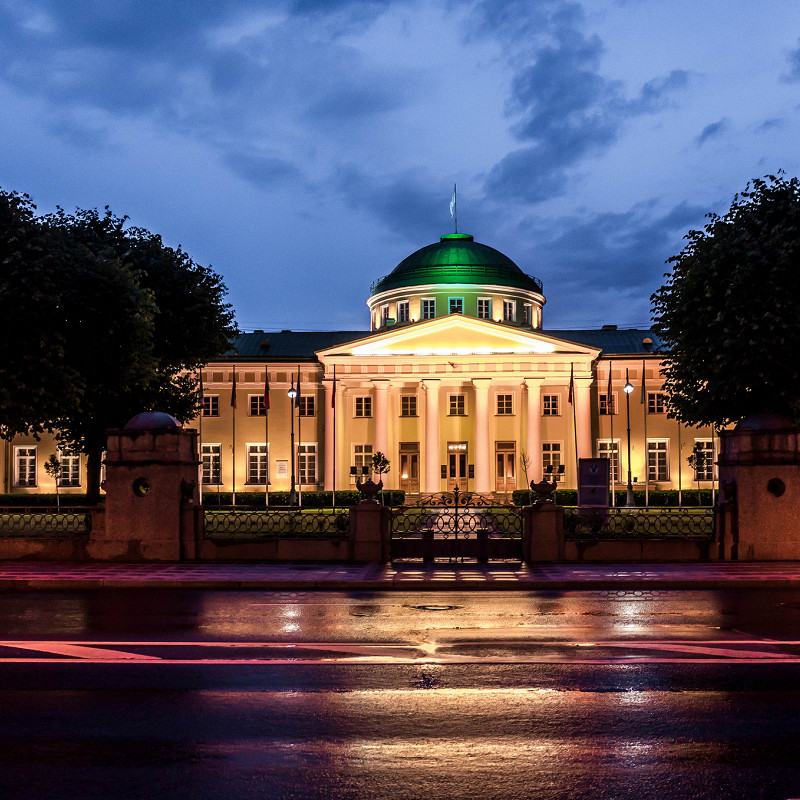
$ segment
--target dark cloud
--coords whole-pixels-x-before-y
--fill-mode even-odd
[[[787,57],[789,68],[788,72],[782,76],[784,80],[791,82],[800,80],[800,40],[798,40],[798,47],[788,53]]]
[[[782,118],[772,118],[764,121],[755,128],[756,132],[765,132],[782,128],[786,126],[786,121]]]
[[[301,171],[297,166],[286,160],[272,155],[253,152],[229,152],[225,157],[226,163],[240,176],[260,188],[271,187],[291,182],[296,184],[302,183],[304,179]]]
[[[726,117],[704,127],[700,134],[695,139],[697,146],[702,146],[707,140],[717,138],[727,132],[731,126],[730,120]]]

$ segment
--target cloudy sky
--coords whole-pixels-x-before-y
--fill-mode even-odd
[[[800,11],[795,0],[585,0],[127,0],[0,0],[0,187],[29,193],[40,209],[110,206],[222,274],[242,329],[357,329],[369,327],[365,301],[371,282],[390,272],[405,256],[453,229],[448,204],[457,181],[459,229],[502,251],[545,284],[545,328],[648,325],[650,295],[662,282],[666,259],[680,251],[686,230],[702,226],[705,212],[724,211],[749,179],[783,169],[790,175],[800,174]]]

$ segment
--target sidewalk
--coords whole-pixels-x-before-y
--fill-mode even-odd
[[[19,590],[68,590],[114,588],[173,588],[207,590],[301,590],[312,591],[463,590],[516,591],[545,590],[589,590],[779,588],[800,588],[800,562],[721,562],[678,564],[619,564],[487,565],[456,565],[440,564],[424,566],[305,564],[232,564],[180,563],[158,564],[70,564],[43,562],[0,562],[0,591]]]

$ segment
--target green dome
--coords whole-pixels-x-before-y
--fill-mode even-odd
[[[470,234],[443,234],[439,242],[422,248],[401,261],[391,273],[371,285],[370,297],[394,288],[431,284],[474,284],[507,286],[542,293],[542,285],[539,280],[526,274],[508,257],[491,247],[475,242]]]

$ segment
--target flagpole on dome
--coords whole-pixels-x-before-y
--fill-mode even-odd
[[[454,233],[458,234],[457,227],[457,194],[456,185],[454,182],[454,189],[452,197],[450,203],[450,213],[451,217],[454,221]]]

